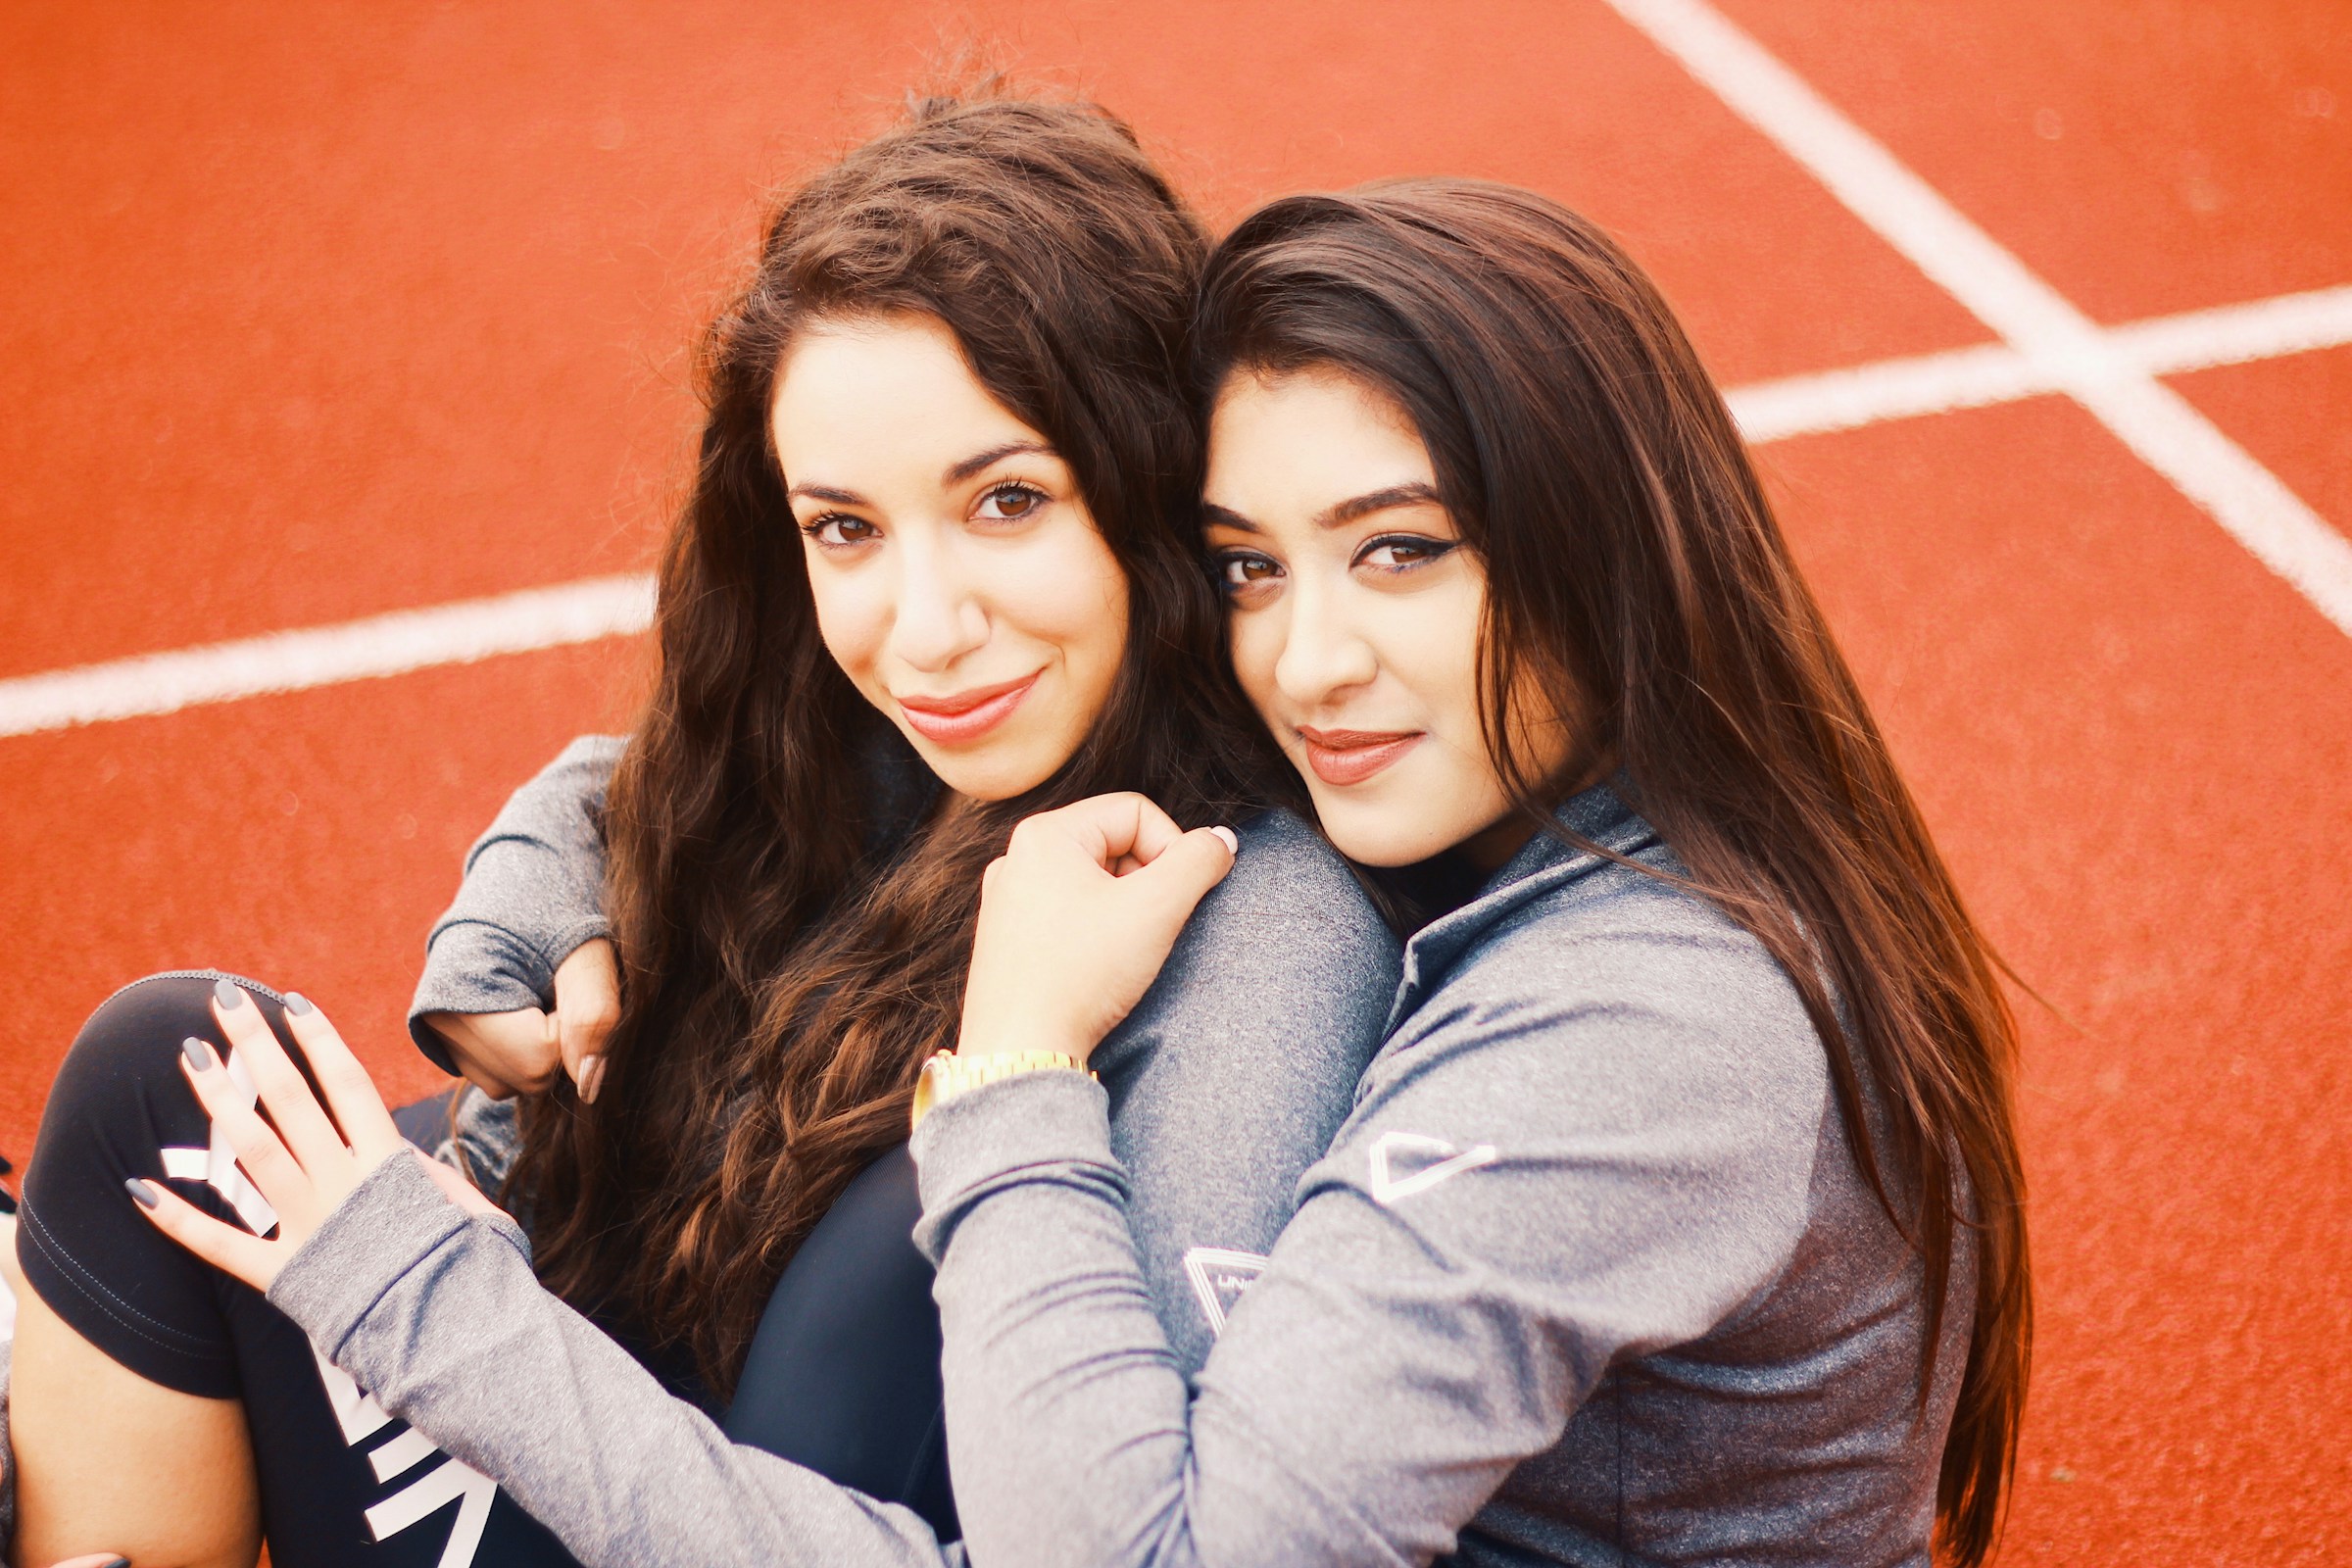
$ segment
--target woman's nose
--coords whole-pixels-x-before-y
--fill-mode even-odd
[[[892,655],[908,666],[928,672],[942,671],[988,641],[989,622],[986,611],[948,558],[941,554],[908,552],[903,560],[890,640]]]
[[[1378,672],[1379,660],[1371,644],[1350,624],[1333,596],[1310,591],[1293,591],[1283,646],[1274,669],[1277,685],[1289,700],[1303,707],[1320,704],[1350,687],[1369,683]]]

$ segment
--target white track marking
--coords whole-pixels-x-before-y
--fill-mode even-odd
[[[2352,343],[2352,285],[2182,314],[2116,326],[2107,332],[2110,348],[2150,374],[2167,374],[2311,351]]]
[[[2073,398],[2346,633],[2352,635],[2352,544],[2178,394],[2140,368],[2098,326],[1783,64],[1701,0],[1606,0],[1614,10],[1679,62],[1735,112],[1820,180],[1847,209],[1994,331],[2051,387]]]
[[[653,590],[650,576],[591,579],[497,597],[0,681],[0,738],[409,671],[634,633],[651,622]],[[1751,384],[1728,391],[1727,398],[1748,441],[1760,443],[2070,391],[2071,383],[2045,364],[2003,342]],[[2116,326],[2104,333],[2107,355],[2143,376],[2161,375],[2352,344],[2352,286],[2193,312]]]
[[[465,662],[640,631],[650,622],[654,593],[649,576],[630,575],[596,579],[370,617],[336,625],[297,630],[0,681],[0,737],[177,710],[187,707],[403,673],[432,665]]]
[[[1733,389],[1725,394],[1743,435],[1751,444],[1852,428],[1878,422],[2018,400],[2055,391],[2027,359],[2004,344],[1989,345],[1781,379]]]
[[[2062,392],[2067,389],[2018,350],[1998,343],[1751,384],[1726,394],[1746,439],[1758,443]],[[2352,344],[2352,287],[2342,287],[2155,318],[2108,329],[2107,342],[2117,356],[2146,375],[2165,375]]]

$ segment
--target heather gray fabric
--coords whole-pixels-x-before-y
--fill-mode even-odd
[[[625,737],[590,735],[573,740],[548,766],[517,790],[467,853],[460,892],[428,935],[427,959],[410,1008],[409,1028],[416,1046],[446,1071],[456,1072],[445,1043],[421,1021],[428,1012],[484,1013],[552,1004],[555,969],[583,942],[610,934],[601,900],[605,865],[602,821],[608,785],[626,744]],[[870,840],[889,844],[916,824],[936,796],[939,783],[893,727],[876,715],[850,739],[851,758],[874,806]]]
[[[1263,1253],[1287,1219],[1297,1178],[1322,1152],[1348,1112],[1358,1075],[1373,1054],[1399,971],[1398,945],[1329,844],[1295,816],[1273,811],[1242,828],[1247,857],[1198,911],[1159,985],[1091,1061],[1112,1099],[1113,1146],[1135,1182],[1132,1212],[1152,1298],[1179,1364],[1188,1372],[1201,1364],[1215,1331],[1202,1295],[1204,1260],[1223,1252]],[[468,855],[464,886],[434,930],[409,1021],[419,1047],[445,1049],[420,1018],[427,1011],[495,1011],[552,1004],[554,970],[579,943],[604,933],[602,812],[607,784],[624,743],[616,737],[579,738],[514,795]],[[859,760],[885,803],[886,830],[905,831],[936,781],[891,734],[861,739]],[[513,1112],[475,1092],[463,1097],[456,1125],[466,1160],[443,1157],[492,1189],[512,1158]]]
[[[536,1285],[511,1225],[467,1222],[406,1170],[379,1172],[288,1264],[270,1298],[381,1404],[505,1487],[586,1565],[806,1562],[850,1565],[942,1560],[942,1549],[912,1513],[864,1499],[778,1457],[728,1444],[718,1428],[667,1394],[617,1346]],[[1203,902],[1156,985],[1095,1056],[1110,1110],[1109,1143],[1133,1179],[1135,1245],[1158,1363],[1180,1381],[1205,1359],[1223,1305],[1220,1281],[1237,1259],[1264,1253],[1283,1228],[1298,1180],[1345,1119],[1356,1080],[1375,1050],[1400,968],[1396,944],[1329,845],[1294,817],[1275,813],[1243,825],[1237,867]]]
[[[621,737],[588,736],[576,740],[512,797],[466,855],[461,890],[428,936],[427,960],[410,1009],[409,1026],[416,1045],[446,1071],[456,1072],[445,1043],[421,1021],[427,1012],[490,1013],[551,1004],[556,968],[583,942],[610,934],[601,902],[604,857],[600,824],[607,785],[626,742]]]
[[[1753,939],[1696,897],[1540,837],[1475,900],[1411,941],[1391,1033],[1337,1142],[1301,1182],[1298,1209],[1190,1387],[1159,1338],[1129,1228],[1131,1184],[1105,1132],[1103,1096],[1076,1074],[1030,1074],[956,1099],[929,1117],[914,1139],[926,1209],[918,1240],[939,1263],[950,1448],[968,1551],[981,1564],[1153,1565],[1774,1563],[1927,1565],[1938,1462],[1968,1340],[1973,1268],[1960,1258],[1924,1421],[1917,1401],[1925,1308],[1922,1272],[1865,1188],[1838,1126],[1823,1049],[1787,978]],[[1655,867],[1675,862],[1644,825],[1601,788],[1564,809],[1569,826]]]
[[[927,1199],[922,1240],[940,1262],[952,1461],[972,1559],[982,1564],[1731,1563],[1926,1564],[1937,1458],[1967,1343],[1974,1258],[1962,1253],[1923,1414],[1916,1386],[1925,1326],[1921,1271],[1868,1196],[1838,1125],[1822,1052],[1786,978],[1747,936],[1701,902],[1601,859],[1539,839],[1473,903],[1415,937],[1383,1046],[1331,1151],[1298,1184],[1298,1206],[1267,1262],[1247,1246],[1191,1253],[1194,1304],[1224,1333],[1190,1382],[1153,1271],[1139,1171],[1123,1163],[1117,1097],[1074,1074],[1025,1074],[943,1105],[914,1140]],[[465,1218],[398,1161],[376,1174],[288,1266],[271,1298],[384,1404],[509,1488],[587,1563],[960,1563],[913,1521],[769,1455],[734,1447],[600,1334],[536,1288],[513,1226]],[[1236,951],[1322,939],[1309,911],[1249,926],[1250,940],[1205,940],[1217,921],[1196,921],[1156,989],[1278,1055],[1300,1036],[1282,990],[1224,969]],[[1605,789],[1570,804],[1568,825],[1661,868],[1673,859]],[[1190,1149],[1201,1170],[1246,1173],[1262,1150],[1240,1130]],[[1189,1031],[1155,1055],[1185,1058],[1218,1036]],[[1246,1084],[1213,1108],[1247,1109]]]

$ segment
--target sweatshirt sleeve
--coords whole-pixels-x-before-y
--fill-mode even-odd
[[[270,1289],[270,1299],[380,1404],[505,1489],[588,1568],[697,1568],[711,1562],[847,1568],[962,1568],[960,1548],[943,1544],[911,1509],[876,1501],[768,1452],[734,1444],[696,1407],[671,1396],[617,1345],[537,1284],[520,1230],[505,1217],[471,1218],[447,1200],[414,1158],[396,1157],[379,1166],[294,1254]]]
[[[430,1012],[485,1013],[547,1005],[552,1000],[555,970],[580,944],[610,933],[601,901],[606,859],[601,821],[609,780],[626,744],[623,737],[586,736],[573,742],[537,775],[516,791],[466,856],[461,889],[429,935],[426,962],[409,1011],[411,1035],[421,1051],[446,1071],[455,1071],[445,1044],[422,1020]]]
[[[1656,953],[1610,954],[1605,943],[1542,955],[1543,984],[1441,992],[1386,1046],[1330,1152],[1301,1180],[1298,1209],[1230,1313],[1190,1403],[1150,1314],[1137,1308],[1124,1179],[1105,1143],[1101,1096],[1077,1074],[1028,1073],[957,1098],[928,1116],[914,1139],[926,1210],[918,1239],[939,1262],[948,1426],[966,1542],[975,1561],[1099,1567],[1428,1563],[1455,1549],[1459,1533],[1521,1462],[1550,1447],[1611,1362],[1698,1338],[1776,1279],[1802,1234],[1827,1085],[1825,1063],[1784,978],[1728,955],[1739,972],[1659,977]]]

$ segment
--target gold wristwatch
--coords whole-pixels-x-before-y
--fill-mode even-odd
[[[1024,1072],[1048,1069],[1083,1070],[1090,1078],[1098,1077],[1076,1058],[1064,1053],[1039,1050],[992,1054],[966,1058],[944,1049],[934,1054],[923,1065],[912,1099],[911,1123],[917,1126],[932,1108],[977,1087]]]

